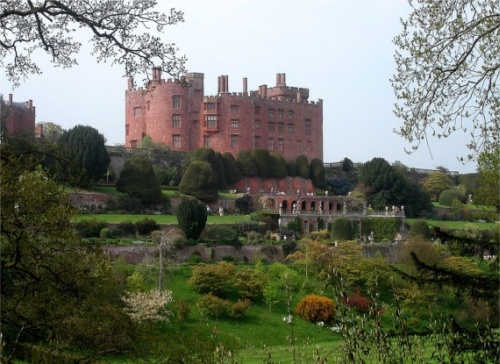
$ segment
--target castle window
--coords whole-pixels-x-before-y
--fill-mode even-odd
[[[260,114],[260,107],[258,106],[256,106],[254,110],[255,110],[255,114]]]
[[[278,132],[283,132],[284,130],[284,124],[282,123],[278,123]]]
[[[277,144],[277,150],[279,151],[283,151],[284,143],[283,139],[278,139]]]
[[[238,120],[233,120],[235,119],[231,120],[231,128],[238,128]]]
[[[138,117],[142,115],[142,112],[141,107],[134,107],[133,111],[134,113],[134,117]]]
[[[126,124],[126,136],[130,135],[129,134],[129,124]]]
[[[253,149],[261,147],[260,146],[260,137],[258,136],[254,136],[252,141],[252,145]]]
[[[205,127],[210,128],[217,128],[217,115],[206,115],[205,118]]]
[[[173,135],[172,144],[173,148],[180,148],[181,146],[181,136],[179,135]]]
[[[288,124],[288,131],[289,133],[293,133],[294,131],[294,124]]]
[[[289,119],[293,119],[293,111],[289,110],[288,113],[288,117]]]
[[[181,115],[179,114],[176,114],[172,115],[172,123],[174,128],[179,128],[181,125]]]
[[[274,131],[275,129],[275,123],[273,122],[269,122],[268,127],[269,127],[269,131]]]
[[[150,101],[147,101],[146,104],[146,110],[149,111],[150,109]]]
[[[215,111],[216,109],[216,104],[212,102],[208,102],[210,103],[205,103],[205,110],[208,111]]]
[[[181,106],[181,96],[179,95],[173,95],[172,98],[172,104],[174,109],[179,109]]]
[[[278,110],[278,118],[281,119],[283,118],[283,110]]]
[[[259,129],[260,127],[260,120],[255,120],[254,123],[254,129]]]
[[[238,112],[238,105],[231,105],[231,113],[233,114],[237,114]]]
[[[132,148],[137,148],[138,143],[137,140],[131,140],[130,144]]]
[[[204,136],[203,139],[203,143],[204,147],[210,148],[211,146],[211,140],[210,136]]]
[[[231,135],[231,147],[233,148],[237,148],[238,146],[238,135]]]
[[[274,149],[274,139],[272,138],[271,137],[268,141],[268,150],[273,151]]]
[[[268,115],[270,118],[274,118],[274,114],[275,110],[273,109],[269,109],[268,111]]]
[[[305,132],[306,134],[310,134],[311,132],[311,120],[307,119],[305,121]]]

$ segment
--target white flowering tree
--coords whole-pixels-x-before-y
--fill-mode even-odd
[[[143,322],[164,322],[168,323],[170,321],[169,317],[172,313],[167,306],[173,302],[172,291],[159,291],[158,289],[154,289],[147,292],[139,292],[127,293],[122,299],[126,305],[125,311],[134,322],[142,323]]]

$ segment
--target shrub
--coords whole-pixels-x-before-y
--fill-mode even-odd
[[[428,225],[426,221],[424,220],[416,220],[411,226],[409,231],[409,235],[412,236],[421,236],[426,239],[430,237],[431,233]]]
[[[191,310],[188,302],[184,300],[176,300],[175,303],[175,310],[177,317],[180,322],[182,322],[186,320],[190,314]]]
[[[203,296],[199,299],[198,303],[198,307],[202,315],[215,318],[219,318],[226,314],[227,310],[230,305],[230,301],[222,299],[210,293]]]
[[[121,233],[121,234],[131,236],[135,236],[136,232],[136,226],[133,222],[129,221],[124,221],[119,224],[118,229]]]
[[[246,194],[241,197],[236,199],[235,202],[235,208],[238,209],[239,213],[246,215],[247,215],[255,211],[254,202],[252,197],[250,194]]]
[[[212,164],[206,161],[194,160],[189,165],[179,185],[179,191],[187,195],[193,196],[198,199],[204,201],[215,201],[218,197],[218,175]]]
[[[444,206],[452,206],[453,200],[457,199],[461,202],[463,202],[463,197],[464,197],[462,192],[456,189],[447,189],[442,192],[439,196],[439,204],[443,205]]]
[[[85,219],[87,220],[82,220],[76,223],[76,229],[80,236],[84,238],[96,237],[100,237],[100,233],[103,228],[108,227],[106,222],[99,221],[96,219]]]
[[[106,227],[102,229],[101,228],[100,234],[100,238],[102,239],[106,239],[111,238],[113,234],[112,233],[111,229],[107,227]]]
[[[216,264],[201,264],[193,268],[192,275],[188,282],[193,286],[201,293],[211,293],[215,295],[223,295],[229,292],[232,283],[232,279],[235,275],[235,268],[232,263],[224,262],[219,262]]]
[[[323,162],[319,159],[315,158],[311,161],[310,166],[310,177],[315,187],[324,189],[326,186],[325,170]]]
[[[371,300],[361,295],[361,291],[359,287],[357,287],[357,288],[354,293],[354,294],[346,298],[346,302],[347,306],[357,309],[358,311],[365,312],[369,312],[371,303]]]
[[[262,297],[263,293],[263,283],[264,279],[261,273],[249,269],[244,269],[237,272],[234,279],[235,280],[234,284],[238,291],[239,296],[244,299],[248,299],[253,301],[258,298]]]
[[[318,296],[313,294],[306,297],[301,300],[296,306],[295,311],[299,316],[307,321],[312,322],[323,322],[327,324],[332,323],[335,317],[335,306],[332,299],[322,296]]]
[[[124,195],[120,197],[119,202],[119,208],[124,211],[128,213],[137,214],[141,212],[143,208],[142,201],[137,197],[131,197],[127,195]]]
[[[230,308],[230,316],[233,318],[239,318],[243,317],[246,310],[250,307],[251,303],[251,301],[247,299],[241,300],[239,299],[236,303],[232,304]]]
[[[198,264],[203,262],[203,260],[199,252],[195,252],[185,261],[189,264]]]
[[[145,219],[136,222],[135,224],[139,235],[148,235],[155,230],[159,230],[159,226],[154,219],[148,218],[143,218]]]
[[[239,246],[240,244],[236,230],[232,226],[214,225],[210,225],[205,228],[202,235],[202,238],[210,242],[215,245],[228,245]]]

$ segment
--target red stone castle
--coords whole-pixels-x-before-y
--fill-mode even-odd
[[[35,136],[35,124],[36,110],[31,99],[26,102],[13,102],[13,94],[9,94],[8,100],[4,100],[0,94],[0,114],[5,121],[5,132],[10,136]]]
[[[125,122],[125,147],[140,147],[141,140],[148,134],[154,142],[166,143],[173,151],[192,151],[200,147],[209,147],[220,153],[231,152],[235,157],[239,150],[248,150],[263,148],[281,153],[286,160],[294,160],[297,156],[302,154],[308,157],[309,161],[315,158],[323,159],[323,107],[321,98],[317,102],[309,101],[309,88],[287,87],[285,74],[277,74],[275,88],[262,85],[255,91],[247,91],[247,79],[243,78],[243,92],[229,92],[228,76],[218,76],[218,94],[214,96],[204,96],[204,75],[200,73],[187,73],[184,82],[161,79],[161,70],[154,68],[152,80],[146,88],[135,89],[131,79],[125,96],[126,105]]]

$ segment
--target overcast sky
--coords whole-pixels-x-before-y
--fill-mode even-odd
[[[392,131],[402,123],[393,114],[394,95],[389,80],[395,71],[393,38],[401,32],[400,18],[406,18],[411,9],[405,0],[247,0],[159,0],[159,8],[167,13],[171,7],[184,11],[186,22],[167,28],[163,36],[165,42],[177,44],[180,55],[187,55],[187,71],[205,73],[205,95],[215,95],[217,91],[217,76],[228,75],[230,92],[242,92],[242,78],[248,77],[248,90],[255,90],[261,85],[275,86],[276,73],[285,73],[287,86],[310,88],[310,101],[323,100],[324,138],[324,162],[335,162],[347,157],[354,162],[365,162],[380,156],[391,163],[399,161],[409,167],[435,169],[438,165],[462,173],[476,172],[475,163],[461,164],[456,157],[466,155],[467,135],[460,132],[445,140],[431,139],[428,147],[424,143],[416,153],[409,155],[404,152],[411,145]],[[15,101],[26,101],[32,99],[37,111],[37,122],[52,121],[67,129],[79,124],[94,126],[105,136],[109,145],[124,144],[124,96],[127,82],[120,67],[96,63],[85,47],[78,57],[79,65],[71,69],[53,68],[44,53],[36,54],[44,74],[26,79],[19,88],[13,90],[4,73],[0,74],[0,92],[6,96],[12,92]],[[141,82],[142,76],[135,80]]]

